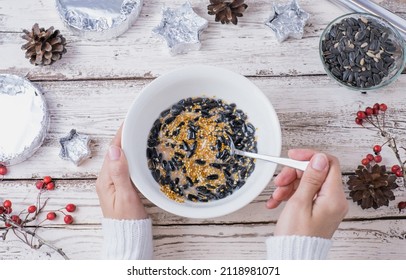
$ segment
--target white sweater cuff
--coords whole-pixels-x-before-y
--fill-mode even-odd
[[[276,260],[319,260],[326,259],[332,243],[331,239],[326,239],[318,237],[300,236],[274,236],[267,238],[266,242],[267,250],[267,259]]]
[[[102,229],[104,238],[103,243],[103,259],[152,259],[153,255],[152,228],[152,224],[151,219],[135,220],[119,220],[104,218],[102,220]]]

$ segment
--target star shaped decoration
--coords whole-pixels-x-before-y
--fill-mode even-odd
[[[265,25],[271,28],[275,33],[277,39],[280,43],[290,37],[296,39],[302,39],[304,31],[304,27],[310,16],[308,13],[301,9],[296,0],[292,0],[290,3],[284,4],[274,4],[272,14],[269,19],[265,23]]]
[[[78,134],[75,129],[72,129],[66,137],[60,138],[61,149],[59,155],[62,159],[66,160],[70,160],[72,162],[78,167],[85,159],[90,158],[91,154],[90,144],[91,140],[88,135]]]
[[[153,33],[158,35],[165,39],[168,47],[172,55],[186,53],[193,50],[199,50],[201,46],[200,37],[201,32],[208,26],[208,21],[195,13],[190,3],[186,1],[183,5],[176,9],[167,8],[163,9],[161,23],[153,29]]]

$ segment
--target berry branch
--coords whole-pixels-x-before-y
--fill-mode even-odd
[[[37,234],[36,231],[38,227],[37,228],[36,226],[34,231],[32,231],[12,221],[8,220],[8,222],[12,229],[15,236],[28,245],[32,248],[34,249],[38,249],[44,245],[47,246],[55,251],[61,255],[65,260],[69,259],[62,249],[57,247],[52,244],[48,242]],[[30,242],[27,235],[29,235],[36,239],[39,243],[37,245],[33,244],[32,238]],[[24,239],[20,236],[17,233],[17,232],[23,235]],[[3,236],[3,240],[5,240],[5,233]],[[1,217],[0,220],[4,220]]]
[[[376,103],[371,107],[366,107],[365,110],[359,110],[355,119],[355,123],[369,130],[377,131],[383,139],[382,145],[374,145],[372,149],[374,154],[367,154],[361,161],[361,166],[355,171],[356,175],[350,177],[348,181],[349,189],[351,190],[350,195],[355,203],[356,202],[364,209],[372,207],[376,209],[384,205],[388,206],[390,201],[396,199],[392,191],[397,188],[401,183],[406,188],[406,160],[402,160],[402,156],[399,149],[406,151],[406,149],[398,146],[395,136],[389,132],[386,122],[386,114],[388,107],[385,103],[380,104]],[[388,173],[384,165],[380,166],[379,164],[382,160],[381,152],[384,145],[387,145],[393,151],[398,163],[391,166],[391,171],[393,175]],[[406,207],[406,202],[401,202],[397,205],[400,211]],[[400,179],[396,181],[396,177]]]
[[[357,124],[362,126],[368,129],[378,131],[380,136],[384,138],[384,143],[381,145],[376,145],[372,148],[376,156],[372,159],[377,163],[381,162],[383,157],[379,156],[383,146],[387,145],[393,151],[398,162],[398,165],[393,165],[392,168],[393,173],[398,177],[403,177],[403,185],[406,186],[406,178],[405,165],[406,161],[402,160],[397,143],[395,138],[386,128],[386,117],[387,105],[383,103],[381,104],[375,103],[372,108],[368,107],[363,111],[358,111],[355,121]],[[372,161],[370,154],[360,162],[364,165],[368,165],[367,164]]]
[[[4,228],[0,230],[4,232],[0,236],[4,240],[6,240],[7,234],[11,232],[21,241],[33,249],[39,249],[44,245],[52,249],[59,254],[65,259],[69,259],[62,249],[55,246],[38,235],[37,230],[47,221],[53,221],[57,216],[56,211],[64,216],[64,222],[67,224],[72,224],[74,220],[70,214],[65,213],[65,211],[69,213],[76,211],[76,205],[71,203],[68,204],[63,208],[52,211],[48,211],[45,218],[40,221],[39,217],[45,212],[45,208],[49,199],[41,200],[42,194],[48,191],[51,191],[55,189],[55,184],[51,177],[46,176],[41,180],[37,181],[35,185],[39,192],[37,196],[35,205],[31,205],[25,210],[20,211],[18,214],[13,214],[12,203],[10,200],[4,200],[0,208],[0,221],[4,222]]]

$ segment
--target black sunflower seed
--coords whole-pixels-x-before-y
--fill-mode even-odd
[[[187,158],[191,158],[195,153],[197,145],[197,144],[196,140],[190,147],[190,149],[187,153],[187,155],[186,153]]]
[[[162,117],[166,117],[170,112],[170,109],[166,109],[168,110],[163,110],[165,111],[161,112],[160,116]]]
[[[149,148],[149,146],[146,151],[147,158],[150,159],[151,159],[152,155],[152,152],[153,148]]]
[[[232,175],[229,170],[226,169],[223,171],[226,177],[228,178],[232,176]]]
[[[156,138],[151,138],[151,136],[148,140],[148,143],[147,143],[149,147],[156,147],[159,143],[158,139]]]
[[[206,163],[206,161],[204,160],[198,159],[194,161],[199,165],[205,165]]]
[[[157,169],[156,168],[157,165],[156,164],[153,160],[149,160],[148,163],[148,168],[151,170]]]
[[[165,185],[169,185],[171,181],[171,180],[170,176],[165,176],[163,179],[163,184]]]
[[[196,132],[194,130],[190,129],[189,128],[187,135],[188,140],[192,140],[196,139]]]
[[[160,171],[158,170],[153,170],[152,173],[153,177],[155,180],[155,181],[159,182],[160,175]]]
[[[215,168],[220,169],[222,168],[222,165],[218,163],[210,163],[210,167],[211,166]]]
[[[172,136],[178,136],[180,132],[180,129],[178,128],[174,130],[172,134]]]
[[[209,175],[206,177],[208,181],[209,180],[215,180],[219,178],[220,177],[216,174],[212,174],[210,175]]]
[[[185,108],[181,105],[175,104],[177,105],[172,106],[171,110],[170,111],[173,116],[178,116],[184,109]]]
[[[171,123],[175,120],[176,117],[172,116],[170,117],[169,117],[165,120],[165,124],[167,124],[167,125]]]
[[[170,171],[175,171],[177,169],[174,163],[172,162],[174,161],[168,161],[168,166],[169,164]]]
[[[193,181],[190,177],[186,176],[186,180],[187,180],[189,186],[193,186],[194,185]]]
[[[182,149],[186,151],[189,151],[190,150],[189,146],[186,141],[183,140],[182,143]]]
[[[211,193],[210,190],[209,190],[204,186],[197,186],[196,189],[197,191],[203,194],[210,193]]]
[[[210,184],[206,184],[206,188],[213,190],[217,188],[216,187]]]

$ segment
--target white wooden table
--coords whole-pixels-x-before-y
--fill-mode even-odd
[[[95,190],[95,181],[109,142],[122,122],[131,103],[143,87],[165,72],[189,64],[208,64],[227,68],[246,76],[266,94],[276,109],[281,122],[284,156],[288,149],[298,147],[317,149],[336,155],[341,161],[344,181],[354,170],[362,158],[378,140],[378,136],[361,128],[354,123],[355,112],[361,107],[385,102],[394,114],[396,122],[403,128],[406,121],[405,74],[387,88],[362,95],[339,86],[327,77],[320,61],[318,51],[319,37],[329,21],[346,12],[325,0],[318,1],[300,0],[302,8],[311,14],[303,39],[286,41],[279,44],[270,29],[263,24],[271,12],[271,1],[246,1],[249,7],[237,26],[216,24],[213,17],[207,14],[207,1],[197,0],[190,1],[195,11],[209,21],[209,27],[202,33],[202,50],[173,57],[169,55],[166,46],[152,35],[151,30],[160,22],[162,5],[174,7],[183,4],[183,0],[166,1],[150,0],[145,1],[140,17],[130,30],[117,39],[101,42],[91,42],[72,35],[62,24],[56,12],[52,1],[0,0],[0,73],[10,73],[25,76],[42,89],[48,104],[51,117],[51,126],[44,144],[32,158],[21,164],[10,167],[10,171],[0,184],[0,200],[10,199],[14,202],[16,210],[25,208],[34,201],[37,191],[34,185],[36,179],[46,175],[56,178],[57,190],[49,193],[49,208],[58,208],[70,202],[78,205],[74,225],[65,225],[61,217],[56,222],[39,229],[38,234],[64,250],[71,259],[99,259],[102,239],[100,221],[102,216]],[[220,218],[203,220],[186,219],[167,213],[144,199],[145,205],[153,220],[156,259],[261,259],[265,257],[264,240],[272,233],[281,209],[270,211],[264,207],[274,187],[271,183],[261,195],[250,204],[237,212]],[[396,200],[377,210],[362,210],[349,199],[350,211],[334,237],[334,245],[328,257],[335,259],[406,259],[406,211],[399,213],[396,204],[406,199],[405,188],[396,190]],[[20,48],[24,41],[20,36],[22,29],[29,29],[36,22],[46,28],[52,25],[60,30],[68,42],[68,51],[62,60],[49,67],[35,67],[29,64]],[[92,158],[78,167],[59,158],[59,140],[73,128],[92,137]],[[61,259],[60,255],[45,247],[34,251],[19,240],[8,237],[5,241],[0,240],[0,259]],[[390,1],[373,0],[406,18],[406,0]],[[390,151],[384,150],[386,164],[394,164]],[[7,137],[7,132],[0,129],[0,137]]]

